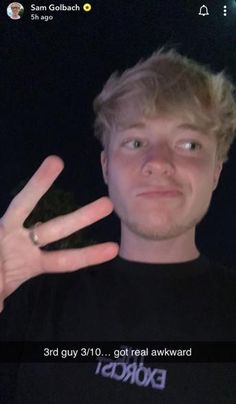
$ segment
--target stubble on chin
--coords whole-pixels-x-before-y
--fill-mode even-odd
[[[205,211],[197,215],[190,220],[180,222],[175,219],[171,220],[166,223],[155,223],[155,221],[150,222],[146,221],[141,222],[137,217],[136,221],[131,215],[124,216],[117,214],[123,224],[129,231],[137,236],[147,240],[154,241],[159,241],[171,239],[181,236],[197,226],[201,222],[203,218],[206,214],[208,210],[208,207]]]

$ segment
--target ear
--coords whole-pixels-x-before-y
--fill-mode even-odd
[[[104,149],[101,153],[100,159],[102,168],[104,182],[107,184],[108,182],[108,159],[107,154],[105,150]]]
[[[223,161],[218,160],[216,163],[216,164],[213,180],[213,189],[214,191],[217,187],[220,177],[223,166]]]

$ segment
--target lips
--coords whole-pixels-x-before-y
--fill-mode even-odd
[[[138,197],[156,198],[160,197],[165,198],[170,198],[177,197],[181,195],[181,193],[178,189],[172,188],[157,188],[153,189],[147,189],[142,191],[137,194]]]

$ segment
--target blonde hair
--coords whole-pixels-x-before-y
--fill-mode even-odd
[[[16,2],[14,2],[10,4],[10,7],[14,7],[13,6],[20,8],[22,7],[20,3]]]
[[[148,59],[139,61],[135,66],[126,70],[121,74],[115,73],[108,79],[101,92],[95,99],[93,105],[96,116],[95,121],[95,135],[105,147],[111,132],[143,118],[154,118],[160,116],[175,116],[182,117],[194,124],[201,130],[207,133],[212,133],[216,136],[218,156],[220,160],[226,161],[229,149],[234,139],[236,130],[236,113],[235,88],[232,82],[223,71],[216,74],[204,66],[178,53],[175,49],[166,50],[162,48],[152,54]]]

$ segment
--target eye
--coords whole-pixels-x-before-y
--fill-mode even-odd
[[[185,141],[187,142],[183,142],[178,145],[178,147],[179,147],[184,150],[189,151],[196,151],[201,149],[202,148],[201,144],[197,143],[199,142],[193,141]]]
[[[144,142],[142,140],[138,139],[131,139],[129,140],[128,140],[124,142],[124,146],[130,149],[137,149],[143,146],[144,144]]]

